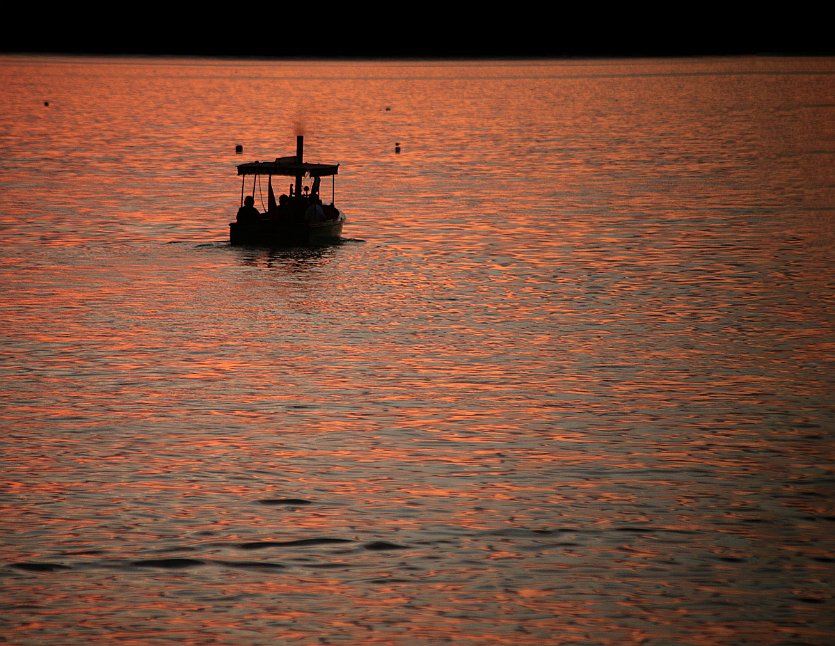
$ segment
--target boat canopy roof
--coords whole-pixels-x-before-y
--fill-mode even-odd
[[[299,164],[296,156],[288,156],[274,159],[276,160],[271,162],[261,162],[257,161],[237,165],[238,175],[264,175],[299,176],[309,175],[313,177],[330,176],[338,174],[339,164],[325,164],[304,162]]]

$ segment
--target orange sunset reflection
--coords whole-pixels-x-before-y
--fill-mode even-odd
[[[184,643],[543,644],[558,642],[630,643],[823,642],[833,633],[832,550],[832,275],[832,60],[763,57],[749,59],[513,61],[235,61],[0,57],[4,170],[0,183],[0,421],[4,430],[1,572],[7,599],[3,637],[16,643],[176,640]],[[228,233],[242,196],[237,164],[292,154],[295,134],[305,134],[305,159],[340,163],[332,195],[348,217],[341,240],[316,248],[232,247]],[[265,187],[247,180],[242,188],[263,205]]]

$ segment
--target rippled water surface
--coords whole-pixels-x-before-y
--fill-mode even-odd
[[[0,58],[0,416],[3,452],[0,640],[10,643],[363,644],[729,643],[828,644],[835,639],[833,587],[835,380],[835,60],[807,58],[461,63],[294,63]],[[241,197],[235,164],[293,153],[296,133],[304,133],[307,160],[341,163],[334,191],[348,218],[342,244],[318,249],[261,250],[228,246],[228,227]]]

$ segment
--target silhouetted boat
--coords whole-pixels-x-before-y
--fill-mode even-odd
[[[334,176],[338,173],[339,164],[306,163],[303,158],[304,138],[300,134],[297,138],[297,155],[277,158],[271,162],[249,162],[237,166],[238,175],[242,176],[241,203],[236,222],[230,222],[230,244],[235,245],[287,246],[328,244],[340,240],[345,214],[334,206],[335,189],[333,179],[330,204],[323,203],[320,197],[321,177]],[[254,205],[256,187],[262,189],[261,176],[268,176],[268,201],[266,211],[261,212]],[[272,176],[294,177],[294,184],[290,185],[288,193],[282,195],[276,200],[272,184]],[[252,192],[244,198],[246,176],[253,176]],[[302,185],[305,178],[312,180],[312,187]]]

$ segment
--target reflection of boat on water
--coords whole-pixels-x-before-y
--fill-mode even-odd
[[[339,164],[306,163],[303,158],[303,136],[298,135],[296,155],[277,158],[272,162],[251,162],[238,165],[238,175],[242,176],[241,203],[236,222],[230,222],[230,244],[235,245],[286,246],[327,244],[339,240],[345,218],[344,214],[334,206],[334,193],[333,178],[338,172]],[[265,212],[260,212],[254,205],[256,185],[265,174],[268,178],[268,204]],[[272,176],[289,176],[296,180],[289,187],[288,194],[283,194],[276,200],[272,184]],[[331,202],[325,205],[320,198],[321,177],[332,177],[332,189]],[[252,193],[244,197],[246,176],[253,176]],[[312,187],[303,186],[304,177],[312,178]]]
[[[292,275],[309,274],[313,268],[322,266],[332,258],[333,246],[323,244],[313,245],[307,245],[286,246],[241,245],[237,246],[239,262],[244,266],[274,268],[279,268]]]

